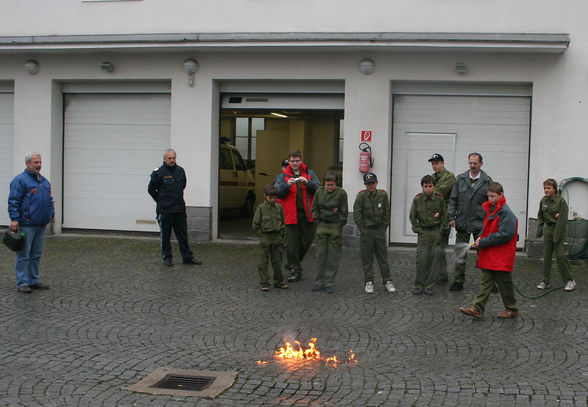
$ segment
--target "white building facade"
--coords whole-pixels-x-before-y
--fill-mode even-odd
[[[420,191],[420,177],[432,171],[427,159],[434,153],[443,153],[448,168],[457,174],[467,170],[467,154],[476,151],[484,156],[483,170],[504,185],[507,200],[519,219],[520,247],[527,233],[527,220],[536,216],[544,178],[587,177],[583,159],[588,148],[586,133],[588,93],[588,3],[578,0],[563,2],[529,0],[484,2],[459,0],[377,1],[366,3],[345,0],[303,1],[231,0],[219,2],[180,0],[172,2],[140,0],[128,1],[53,0],[34,3],[10,0],[2,1],[0,16],[0,207],[5,209],[9,180],[24,168],[24,153],[33,149],[43,153],[43,172],[52,182],[57,211],[54,230],[83,229],[130,231],[155,231],[154,206],[146,192],[150,171],[161,164],[163,149],[173,147],[189,179],[185,193],[191,238],[209,240],[218,238],[219,196],[219,137],[223,112],[232,110],[230,95],[265,109],[342,111],[340,154],[342,180],[352,205],[356,192],[363,188],[358,145],[367,134],[380,187],[390,192],[392,210],[391,243],[415,243],[407,218],[413,196]],[[311,150],[313,134],[307,130],[303,137],[290,135],[283,146],[303,149],[313,167],[320,167],[320,154]],[[588,219],[588,194],[583,186],[570,186],[570,207],[580,216]],[[184,66],[186,60],[196,60],[198,69],[191,79]],[[277,167],[287,149],[271,154]]]

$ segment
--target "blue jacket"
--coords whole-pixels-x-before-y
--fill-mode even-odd
[[[18,221],[20,225],[44,225],[48,224],[55,214],[50,182],[41,175],[37,176],[25,170],[14,178],[10,184],[10,193],[8,199],[8,211],[11,221]]]

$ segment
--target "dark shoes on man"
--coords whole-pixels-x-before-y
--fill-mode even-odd
[[[163,259],[163,262],[164,266],[170,267],[173,266],[173,263],[171,258],[167,258]]]
[[[203,263],[198,259],[193,257],[191,258],[183,259],[183,264],[200,265]]]
[[[506,309],[499,313],[497,317],[502,319],[506,319],[513,318],[517,316],[518,316],[518,311],[511,310],[507,309]]]
[[[30,286],[21,286],[17,288],[17,292],[27,294],[31,294],[34,289],[45,290],[49,289],[50,287],[49,285],[41,282],[36,283]]]
[[[450,286],[449,291],[459,291],[463,290],[463,283],[455,282]]]
[[[477,319],[482,319],[483,315],[473,304],[472,306],[466,307],[461,307],[460,306],[459,311],[465,314],[473,317]]]

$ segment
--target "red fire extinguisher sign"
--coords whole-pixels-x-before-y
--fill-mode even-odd
[[[363,130],[365,131],[361,131],[361,141],[364,142],[368,141],[366,142],[372,141],[372,131],[371,131]]]

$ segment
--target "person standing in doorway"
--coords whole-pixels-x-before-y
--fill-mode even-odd
[[[454,184],[455,184],[455,175],[446,169],[444,159],[442,155],[438,153],[434,153],[428,161],[430,162],[434,172],[432,175],[435,185],[435,191],[439,193],[443,196],[445,203],[445,209],[447,210],[451,192]],[[439,277],[437,282],[440,284],[444,284],[448,282],[448,277],[446,255],[446,250],[448,243],[450,231],[450,227],[441,228],[441,239],[439,249]]]
[[[172,149],[167,149],[164,153],[162,166],[153,170],[148,187],[148,193],[156,203],[156,211],[158,223],[160,227],[161,249],[164,266],[173,266],[172,258],[171,235],[173,230],[178,241],[184,264],[201,265],[201,261],[195,258],[188,245],[187,222],[186,208],[183,193],[186,186],[186,176],[183,168],[176,164],[176,152]]]
[[[302,279],[302,270],[301,263],[314,238],[314,227],[312,213],[312,204],[315,193],[321,185],[317,175],[303,163],[301,150],[289,150],[288,155],[289,166],[278,177],[275,182],[279,198],[285,214],[286,232],[286,246],[287,262],[290,273],[287,282],[295,282]]]
[[[487,189],[492,180],[481,168],[483,164],[482,156],[478,153],[469,153],[468,158],[469,170],[459,175],[456,180],[451,192],[447,211],[448,215],[449,225],[456,229],[456,255],[458,250],[463,249],[463,245],[469,245],[471,235],[476,241],[483,225],[485,214],[482,204],[487,201]],[[461,262],[456,261],[454,269],[454,280],[449,289],[451,291],[458,291],[463,289],[465,278],[465,253]]]
[[[40,174],[42,163],[41,155],[33,150],[25,155],[25,163],[26,169],[12,180],[10,184],[10,191],[8,199],[8,211],[11,222],[9,227],[11,231],[16,232],[20,231],[24,233],[24,247],[16,253],[15,270],[18,293],[30,294],[33,289],[49,289],[49,285],[40,282],[39,271],[40,259],[42,254],[46,227],[53,218],[55,214],[50,182]]]

